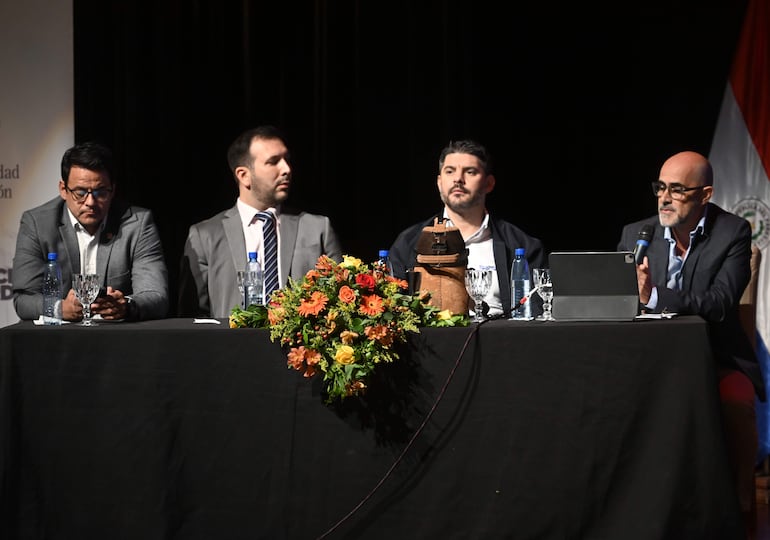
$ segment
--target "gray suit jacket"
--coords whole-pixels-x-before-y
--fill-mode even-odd
[[[244,269],[247,255],[241,220],[236,205],[214,216],[192,225],[189,230],[180,267],[178,315],[182,317],[204,317],[227,318],[234,307],[242,305],[236,279],[237,271]],[[279,283],[284,287],[289,277],[298,280],[309,270],[314,268],[319,256],[325,254],[339,262],[342,258],[341,245],[328,217],[282,207],[280,214],[280,235],[279,246],[280,268]]]
[[[738,307],[742,294],[750,279],[751,229],[747,221],[710,203],[707,210],[705,226],[701,235],[695,237],[682,269],[682,291],[666,288],[669,251],[669,243],[664,238],[664,229],[659,223],[657,215],[625,226],[618,247],[620,251],[633,251],[641,228],[646,224],[654,225],[654,232],[647,252],[652,280],[658,291],[657,313],[666,308],[670,312],[699,315],[709,323],[710,337],[714,354],[719,365],[736,368],[745,373],[754,385],[759,398],[764,401],[765,389],[759,366],[752,347],[739,320]]]
[[[169,306],[168,275],[159,234],[151,210],[124,204],[116,199],[112,204],[97,249],[97,272],[102,278],[102,289],[110,286],[133,298],[134,304],[130,317],[133,321],[167,317]],[[24,212],[21,217],[13,263],[13,300],[17,315],[23,320],[36,319],[42,314],[42,280],[48,252],[56,252],[62,272],[63,291],[65,296],[70,289],[72,274],[80,272],[80,253],[76,234],[69,218],[64,200],[58,197]]]

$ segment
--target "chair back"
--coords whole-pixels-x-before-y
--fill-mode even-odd
[[[753,347],[756,351],[756,310],[759,268],[761,261],[761,251],[756,245],[752,245],[751,262],[750,261],[751,273],[751,278],[739,302],[739,317],[742,325]]]

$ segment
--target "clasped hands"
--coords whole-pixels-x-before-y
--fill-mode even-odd
[[[91,305],[91,311],[92,315],[99,315],[106,320],[118,320],[126,318],[128,309],[128,301],[123,292],[108,286],[105,295],[100,295]],[[63,320],[72,321],[78,321],[83,319],[83,307],[76,297],[74,290],[70,289],[67,295],[62,302],[62,316]]]

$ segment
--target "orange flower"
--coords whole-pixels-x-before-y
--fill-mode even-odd
[[[320,361],[322,357],[321,353],[312,349],[308,349],[303,346],[300,346],[295,348],[291,348],[287,356],[287,362],[288,366],[300,371],[304,365],[306,367],[304,377],[312,377],[316,372],[316,366]]]
[[[291,348],[287,355],[287,364],[296,370],[300,370],[302,368],[305,355],[305,346],[299,346],[301,347]]]
[[[312,366],[317,365],[320,361],[322,357],[321,353],[317,351],[310,349],[306,349],[304,356],[306,362],[308,366],[308,371],[316,372]]]
[[[298,313],[303,316],[318,315],[325,307],[328,301],[328,297],[319,291],[311,293],[310,299],[306,300],[302,300],[298,309]]]
[[[331,270],[336,263],[331,258],[326,255],[321,255],[317,261],[316,268],[326,274]]]
[[[408,289],[408,285],[407,281],[388,275],[386,275],[385,278],[386,281],[396,283],[399,288],[404,289]]]
[[[337,327],[337,323],[333,320],[328,320],[327,323],[326,327],[322,334],[323,339],[327,339],[329,335],[333,334],[335,331]]]
[[[376,341],[385,347],[390,347],[394,340],[393,334],[387,326],[383,325],[373,325],[365,328],[365,335],[371,340]]]
[[[340,288],[339,293],[339,298],[341,301],[349,304],[355,301],[355,292],[349,286],[345,285]]]
[[[340,334],[340,338],[343,344],[349,345],[355,341],[359,334],[353,331],[345,330]]]
[[[268,310],[268,320],[271,325],[277,324],[285,317],[286,313],[285,308],[279,305],[275,305],[271,303]]]
[[[372,317],[381,314],[384,310],[382,298],[374,294],[371,295],[362,296],[361,305],[359,309],[362,314]]]
[[[336,282],[340,283],[349,281],[350,276],[350,272],[347,268],[337,267],[334,274]]]

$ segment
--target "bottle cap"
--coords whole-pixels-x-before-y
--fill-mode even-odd
[[[378,255],[380,258],[389,256],[389,250],[386,250],[383,249],[379,250],[379,255]]]
[[[251,251],[253,252],[248,252],[248,258],[251,259],[256,259],[257,257],[257,252],[255,252]]]
[[[47,260],[51,261],[53,260],[57,260],[57,253],[53,252],[49,252],[47,256]]]
[[[519,256],[519,255],[523,256],[525,253],[525,249],[523,248],[516,248],[515,251],[515,255]]]

